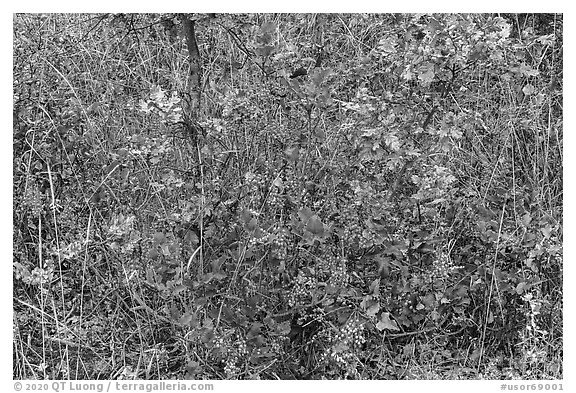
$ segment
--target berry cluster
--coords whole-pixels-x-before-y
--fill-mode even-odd
[[[348,350],[350,348],[342,347],[342,348],[334,346],[328,349],[320,356],[319,361],[322,363],[331,361],[335,363],[339,366],[343,368],[348,368],[349,364],[353,362],[354,358],[354,353]]]
[[[223,107],[222,115],[227,121],[240,122],[244,122],[248,120],[254,121],[263,117],[262,106],[255,103],[261,99],[270,98],[268,94],[261,89],[254,89],[246,93],[242,92],[234,91],[226,95],[222,103]],[[248,95],[254,99],[252,100],[247,99]]]
[[[224,369],[225,375],[226,373],[226,378],[231,379],[235,379],[241,371],[239,366],[238,365],[239,358],[235,355],[232,355],[227,358],[225,362]]]
[[[302,189],[300,192],[300,198],[299,198],[301,202],[300,203],[304,206],[313,206],[314,204],[314,202],[312,196],[306,189]]]
[[[344,208],[340,215],[339,220],[340,225],[343,229],[343,236],[345,241],[350,245],[358,243],[362,236],[362,229],[359,223],[359,217],[357,209],[353,206],[349,206]]]
[[[244,285],[243,283],[243,288],[245,292],[246,296],[254,296],[258,291],[259,285],[257,281],[253,280],[245,280]]]
[[[279,337],[274,338],[276,339],[271,340],[270,347],[271,352],[276,354],[280,354],[283,350],[283,345],[281,341],[285,340],[289,340],[289,338],[285,336],[281,336]]]
[[[345,258],[341,258],[334,264],[328,283],[329,285],[336,288],[345,288],[350,281],[350,277],[347,270],[346,264],[347,260]]]
[[[347,344],[352,347],[359,347],[366,342],[364,334],[364,325],[356,315],[348,320],[346,324],[341,328],[339,333],[333,338],[338,342],[342,343],[343,342]]]
[[[249,195],[250,201],[254,204],[258,205],[262,198],[262,191],[265,186],[265,181],[262,175],[251,172],[247,172],[245,175],[245,185],[247,189],[247,195]]]
[[[284,130],[279,126],[275,124],[272,124],[264,129],[264,133],[268,135],[273,139],[279,141],[284,141],[286,137]]]
[[[276,232],[273,241],[273,250],[275,257],[281,260],[285,260],[287,256],[288,250],[288,239],[289,233],[286,228],[280,227]]]
[[[365,249],[369,248],[373,246],[376,239],[375,233],[367,229],[362,232],[362,236],[359,239],[359,247]]]
[[[451,273],[460,268],[459,266],[455,266],[452,260],[447,253],[443,252],[438,258],[434,260],[430,274],[430,279],[445,279],[449,277]]]
[[[260,245],[265,245],[270,244],[270,243],[275,237],[275,235],[266,231],[266,230],[262,229],[259,234],[261,236],[257,237],[253,236],[248,239],[248,247],[254,247]]]
[[[398,301],[400,306],[405,308],[412,312],[415,312],[418,301],[416,300],[418,299],[416,294],[407,292],[403,292],[398,295]]]
[[[291,292],[289,292],[287,301],[289,306],[292,307],[304,304],[310,299],[312,290],[316,287],[316,281],[312,276],[306,275],[300,270],[299,273],[295,280],[294,285]]]
[[[301,185],[299,191],[299,196],[300,204],[311,207],[315,211],[319,210],[326,204],[325,198],[322,197],[323,193],[319,186],[312,177],[308,176],[304,176],[301,180]],[[311,167],[310,170],[312,174],[314,171]]]
[[[334,341],[334,337],[335,333],[332,329],[322,329],[315,333],[311,340],[312,343],[316,344],[316,343],[320,344],[325,343],[331,343]],[[323,355],[327,354],[325,352]]]
[[[212,339],[212,348],[217,351],[226,351],[228,347],[227,344],[228,340],[227,339],[224,335],[220,335]]]
[[[234,351],[240,356],[246,356],[248,352],[246,343],[245,339],[241,338],[238,338],[234,343]]]
[[[296,321],[296,324],[303,327],[310,323],[314,321],[320,321],[324,319],[325,313],[324,309],[320,307],[316,307],[312,309],[308,308],[305,308],[301,310]]]
[[[318,211],[322,209],[322,208],[325,204],[325,201],[322,199],[318,199],[312,203],[312,208],[314,211]]]
[[[270,229],[270,232],[263,229],[259,230],[258,237],[254,236],[249,237],[248,242],[248,247],[267,246],[271,246],[272,248],[273,255],[280,260],[285,260],[287,256],[288,252],[289,231],[284,227],[278,227],[276,230]]]
[[[49,283],[53,281],[55,267],[52,259],[46,259],[44,268],[36,267],[30,272],[28,269],[19,263],[15,264],[14,269],[16,279],[22,279],[24,283],[37,286],[42,287]]]
[[[344,228],[344,237],[345,239],[350,245],[359,243],[360,240],[362,236],[362,230],[360,226],[357,222],[352,222]]]
[[[324,334],[325,337],[330,337],[331,344],[320,357],[320,362],[332,362],[343,369],[354,372],[351,365],[356,361],[357,351],[366,341],[364,334],[364,324],[356,317],[351,317],[348,321],[334,336]]]
[[[294,171],[292,170],[287,170],[285,173],[285,178],[283,182],[284,188],[286,195],[289,195],[296,199],[300,196],[300,191],[302,187],[299,186],[299,182]]]
[[[283,209],[284,205],[284,198],[281,191],[279,187],[273,185],[270,191],[270,193],[267,200],[271,210],[276,211],[280,211]]]
[[[37,187],[32,187],[28,187],[23,197],[22,205],[30,208],[33,216],[38,217],[42,210],[42,195]]]
[[[315,266],[315,270],[318,278],[321,280],[328,280],[331,274],[334,269],[339,263],[339,257],[335,256],[336,255],[331,254],[329,250],[325,250],[322,258],[318,260]]]
[[[213,344],[214,354],[218,355],[217,359],[221,359],[224,363],[224,371],[227,378],[231,379],[237,377],[241,370],[240,366],[242,359],[245,359],[248,354],[248,351],[245,339],[241,337],[237,337],[233,341],[233,335],[221,335],[213,339]]]

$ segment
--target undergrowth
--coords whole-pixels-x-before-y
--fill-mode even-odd
[[[192,15],[202,64],[199,100],[192,112],[189,52],[182,34],[183,15],[32,15],[14,15],[13,241],[14,379],[468,379],[562,379],[562,18],[558,15],[359,15]]]

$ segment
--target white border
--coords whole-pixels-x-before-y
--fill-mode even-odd
[[[573,354],[574,339],[571,334],[576,328],[571,314],[574,307],[574,286],[570,285],[574,276],[574,254],[572,246],[576,243],[572,226],[576,219],[574,206],[573,179],[574,161],[571,150],[574,145],[574,95],[575,91],[574,76],[574,41],[575,19],[566,2],[519,1],[507,2],[493,0],[467,3],[438,2],[421,0],[408,3],[379,1],[353,1],[333,3],[304,0],[292,0],[288,3],[243,1],[212,1],[206,4],[196,0],[177,2],[127,2],[101,0],[97,2],[45,1],[11,2],[5,6],[10,9],[11,13],[2,13],[2,51],[5,55],[1,67],[5,77],[1,79],[5,95],[2,139],[0,157],[0,181],[5,190],[2,194],[2,221],[0,237],[5,245],[2,249],[6,257],[1,266],[0,281],[2,307],[8,313],[0,327],[1,331],[0,350],[2,354],[2,377],[0,386],[12,392],[12,328],[11,324],[12,302],[12,212],[10,208],[12,199],[12,86],[8,75],[12,73],[12,13],[19,12],[233,12],[454,12],[564,12],[564,74],[564,104],[565,110],[564,127],[565,165],[564,178],[564,237],[565,241],[564,256],[564,282],[569,284],[564,287],[564,377],[564,391],[573,391],[574,374],[572,370],[576,370]],[[464,389],[471,392],[498,391],[502,382],[494,381],[259,381],[214,381],[217,392],[230,391],[264,391],[268,393],[271,389],[290,391],[326,389],[372,389],[377,392],[386,389],[400,389],[407,391],[440,392],[460,392]],[[530,385],[538,381],[524,381]],[[521,383],[521,381],[509,381],[506,383]]]

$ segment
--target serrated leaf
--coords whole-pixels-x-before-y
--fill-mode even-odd
[[[535,93],[535,91],[536,91],[534,86],[530,84],[528,84],[523,87],[522,92],[526,95],[531,95]]]
[[[307,222],[314,214],[311,209],[305,207],[301,209],[300,209],[298,213],[298,215],[302,221]]]
[[[265,22],[261,25],[260,30],[260,31],[262,34],[266,34],[266,33],[270,34],[275,32],[277,27],[276,23],[272,22]]]
[[[420,65],[419,74],[419,79],[425,84],[430,84],[433,80],[435,76],[434,67],[434,65],[430,63],[424,63],[421,67]]]
[[[246,229],[249,231],[253,231],[257,229],[258,226],[257,221],[257,220],[254,216],[246,225]]]
[[[179,318],[178,323],[182,325],[189,325],[190,323],[195,317],[194,313],[190,312],[186,312]]]
[[[278,189],[282,189],[283,187],[283,183],[281,178],[279,177],[277,177],[273,182],[273,186],[277,187]]]
[[[424,305],[429,308],[432,308],[435,302],[435,298],[434,294],[431,294],[431,293],[427,295],[421,298],[423,299],[421,300]]]
[[[390,263],[391,259],[388,257],[378,255],[375,259],[378,265],[378,273],[381,278],[385,279],[389,277],[390,273]]]
[[[240,218],[241,218],[243,224],[246,225],[249,223],[253,216],[253,214],[247,209],[243,209],[240,214]]]
[[[290,322],[291,321],[283,321],[285,322],[278,323],[277,328],[278,333],[282,335],[287,335],[289,334],[291,329]]]
[[[165,234],[164,234],[161,232],[155,232],[153,236],[153,241],[155,245],[161,244],[165,242],[166,238]]]
[[[319,219],[318,216],[314,215],[308,221],[306,228],[312,234],[320,237],[324,235],[324,227],[322,223]]]
[[[524,292],[527,286],[525,282],[519,282],[516,288],[516,292],[518,295],[522,295]]]
[[[523,217],[522,218],[522,223],[526,228],[529,225],[532,219],[530,213],[525,213]]]
[[[312,74],[312,79],[314,83],[314,84],[317,88],[329,75],[331,70],[325,69],[315,69]]]
[[[297,146],[291,146],[293,147],[288,147],[284,152],[289,161],[294,162],[295,162],[298,160],[299,156],[299,150]]]
[[[341,341],[337,343],[332,347],[332,351],[336,353],[341,353],[346,351],[349,350],[349,346],[347,342],[345,341]]]
[[[384,312],[381,314],[380,321],[376,324],[376,328],[380,331],[384,331],[382,330],[387,329],[393,331],[398,331],[400,330],[396,322],[395,321],[390,319],[390,313],[388,312]]]
[[[388,38],[382,38],[379,42],[377,48],[379,51],[387,53],[396,53],[395,43],[396,44],[395,39],[391,37],[386,37]]]
[[[539,71],[527,65],[521,65],[519,68],[519,70],[522,74],[524,76],[529,76],[534,77],[539,75]]]
[[[380,311],[380,307],[379,302],[373,302],[375,303],[371,304],[370,305],[366,311],[366,314],[371,317],[374,317]]]
[[[170,249],[168,244],[161,244],[160,247],[163,255],[166,256],[171,256],[171,254]]]
[[[370,284],[369,289],[371,294],[372,293],[374,296],[375,297],[379,297],[380,293],[380,279],[376,279]]]

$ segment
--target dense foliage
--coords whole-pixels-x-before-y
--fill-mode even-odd
[[[182,15],[54,15],[14,15],[13,241],[14,313],[14,378],[34,378],[353,379],[562,378],[562,18],[558,15],[388,15],[193,15],[201,67],[199,93],[195,105]]]

